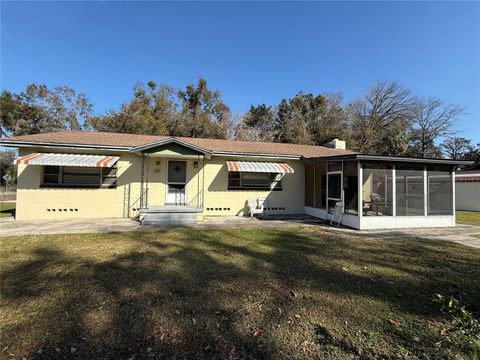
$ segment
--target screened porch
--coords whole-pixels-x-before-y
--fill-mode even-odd
[[[353,155],[343,157],[312,159],[305,161],[305,210],[306,214],[325,219],[331,219],[336,205],[340,203],[343,209],[341,224],[360,229],[448,226],[455,226],[454,203],[455,169],[463,162],[439,159],[422,159]]]

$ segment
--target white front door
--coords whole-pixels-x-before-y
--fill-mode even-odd
[[[186,175],[187,161],[169,160],[168,163],[167,178],[166,205],[186,205]]]

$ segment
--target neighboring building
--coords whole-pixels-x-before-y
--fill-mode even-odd
[[[466,168],[456,173],[455,181],[456,181],[455,189],[456,199],[456,210],[475,211],[480,211],[480,166]]]
[[[331,218],[336,202],[344,201],[343,224],[361,229],[406,227],[455,226],[454,178],[456,166],[470,162],[439,159],[424,159],[360,155],[345,149],[345,143],[336,139],[326,146],[318,146],[272,143],[91,132],[71,131],[12,137],[1,140],[2,146],[18,147],[17,220],[116,217],[140,217],[173,222],[185,215],[194,220],[205,216],[246,215],[246,200],[250,198],[266,198],[266,214],[280,215],[307,214],[325,219]]]

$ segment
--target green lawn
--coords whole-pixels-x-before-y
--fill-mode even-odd
[[[480,309],[480,251],[453,243],[406,239],[347,238],[310,228],[293,229],[248,229],[201,231],[180,231],[34,236],[1,238],[2,295],[0,321],[2,355],[6,358],[97,358],[120,359],[166,358],[185,359],[297,359],[443,358],[472,359],[475,346],[451,330],[452,323],[433,299],[436,293],[461,299],[478,320]]]
[[[16,203],[12,202],[0,202],[0,218],[3,217],[7,217],[14,216],[15,214]]]
[[[457,223],[462,224],[472,225],[476,226],[480,226],[480,212],[466,211],[456,211],[456,219]]]

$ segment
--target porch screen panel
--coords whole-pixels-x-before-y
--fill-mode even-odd
[[[452,175],[450,171],[437,168],[431,168],[427,170],[428,196],[428,215],[453,215],[453,192]]]
[[[377,165],[365,163],[363,165],[362,196],[363,216],[393,216],[393,192],[392,167],[385,165]]]
[[[313,207],[314,205],[314,185],[315,187],[314,178],[315,174],[314,172],[315,168],[315,164],[312,162],[306,162],[305,165],[305,206]]]
[[[329,161],[328,164],[328,171],[330,172],[337,171],[341,171],[342,169],[342,162],[340,161]]]
[[[323,161],[318,161],[315,165],[315,207],[317,208],[326,209],[326,186],[327,162]]]
[[[328,177],[328,197],[331,198],[340,200],[341,198],[341,174],[329,174]]]
[[[344,195],[345,213],[356,215],[358,214],[358,182],[357,161],[345,161],[343,165],[343,185]]]
[[[396,216],[424,216],[424,172],[423,167],[409,166],[397,166],[396,171]]]

